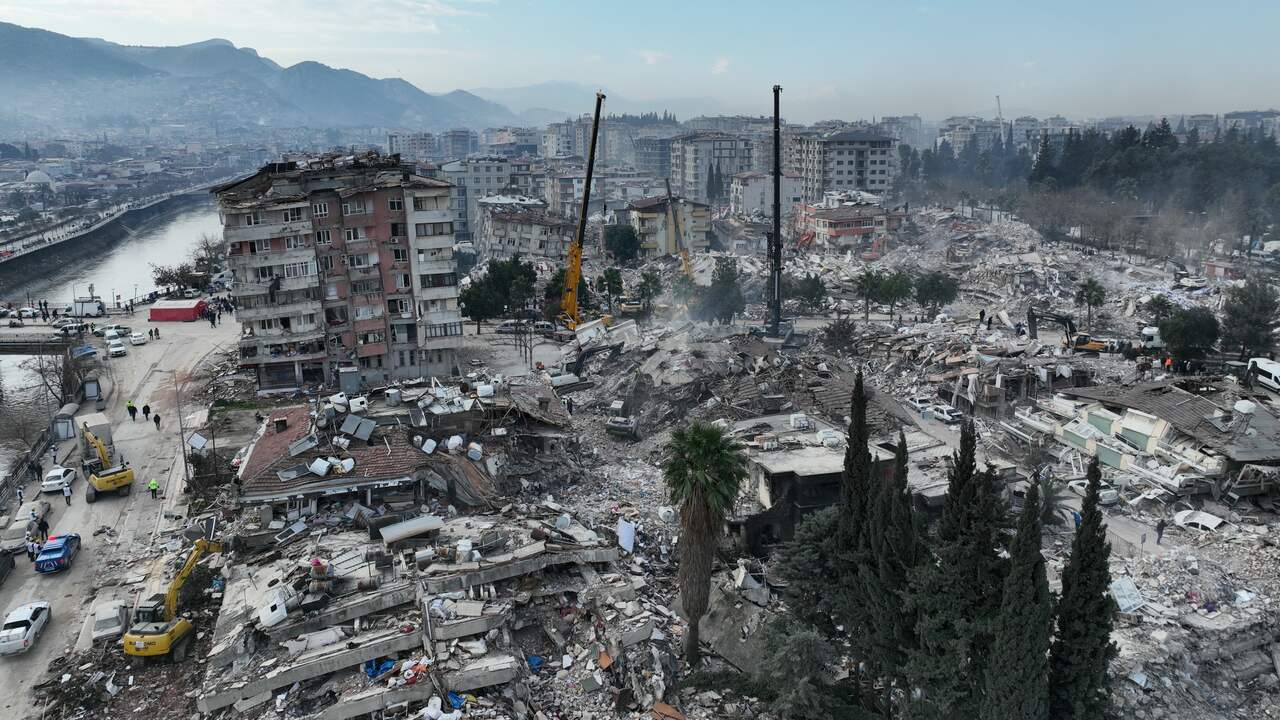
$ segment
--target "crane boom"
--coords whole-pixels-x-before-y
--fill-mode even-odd
[[[574,239],[569,249],[568,260],[564,276],[564,286],[562,296],[560,321],[572,331],[581,321],[577,294],[582,272],[581,265],[583,244],[588,215],[601,110],[605,95],[601,92],[597,92],[593,120],[591,141],[589,148],[582,205]]]
[[[675,232],[675,240],[672,244],[672,248],[677,248],[682,261],[682,270],[685,276],[692,279],[693,273],[688,248],[684,246],[682,229],[679,223],[678,214],[675,209],[674,199],[671,190],[669,177],[665,181],[667,205],[667,226],[670,232]]]

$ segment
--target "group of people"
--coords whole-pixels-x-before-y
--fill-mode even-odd
[[[25,538],[25,549],[30,559],[33,563],[39,554],[44,544],[49,539],[49,525],[46,518],[36,516],[35,510],[30,510],[30,520],[35,523],[36,527],[35,534],[28,532]]]
[[[151,406],[145,403],[140,410],[144,416],[144,422],[148,420],[153,420],[157,430],[160,430],[161,422],[161,415],[157,412],[153,413]],[[130,399],[125,406],[130,417],[131,421],[136,421],[136,417],[140,409]]]

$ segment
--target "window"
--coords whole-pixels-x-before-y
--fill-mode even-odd
[[[365,212],[362,201],[358,200],[347,201],[342,203],[342,212],[343,216],[361,214]]]
[[[388,200],[388,209],[391,211],[404,211],[404,203],[403,198],[393,197]]]
[[[411,276],[408,274],[395,274],[395,287],[398,289],[411,289]]]
[[[390,223],[390,234],[393,238],[398,237],[404,237],[406,234],[406,225],[403,223]]]
[[[372,279],[360,280],[352,282],[351,289],[353,293],[362,294],[371,294],[381,292],[381,281],[377,278]]]
[[[428,197],[418,196],[413,197],[413,207],[414,211],[426,211],[442,209],[447,209],[441,207],[441,201],[448,199],[437,196],[430,196]]]
[[[420,289],[457,286],[456,273],[440,273],[432,274],[420,275]]]
[[[274,329],[277,325],[277,320],[274,318],[258,321],[258,329],[264,331]]]
[[[428,325],[424,327],[424,336],[429,338],[453,336],[462,334],[462,323],[457,322],[453,323],[444,323],[432,325]]]
[[[415,237],[423,237],[439,235],[447,235],[453,233],[453,223],[446,222],[442,223],[415,223]],[[463,213],[459,213],[459,217],[464,217]]]
[[[303,216],[303,212],[302,208],[288,208],[283,211],[283,216],[282,220],[284,223],[297,222],[301,221]]]
[[[392,251],[393,261],[398,262],[408,261],[408,250],[405,248],[393,248]]]
[[[347,265],[351,267],[364,267],[370,265],[369,259],[369,255],[365,254],[358,254],[354,255],[347,255],[346,258]]]
[[[283,265],[285,278],[293,278],[313,275],[316,273],[314,261],[307,261],[299,263],[290,263]]]
[[[264,266],[256,268],[257,279],[260,281],[267,281],[273,278],[275,273],[274,272],[275,268],[272,266]]]
[[[359,344],[363,345],[366,344],[383,342],[385,338],[385,331],[377,330],[358,334],[357,338]]]
[[[315,242],[319,245],[331,243],[331,230],[325,229],[323,230],[317,230],[315,234]]]
[[[313,218],[325,218],[329,216],[328,202],[320,202],[312,204],[312,214]]]
[[[319,268],[324,271],[332,270],[334,265],[333,260],[333,256],[329,255],[319,257]]]
[[[409,306],[406,300],[399,299],[392,299],[387,301],[388,313],[397,314],[409,312]]]
[[[356,321],[376,318],[382,316],[382,308],[377,306],[359,305],[355,307],[355,317]]]
[[[245,226],[256,226],[262,224],[262,218],[260,212],[255,211],[247,214],[244,217],[245,223],[244,221]]]
[[[346,228],[344,231],[344,239],[349,242],[367,239],[363,228]]]
[[[285,249],[296,249],[305,248],[306,246],[305,237],[298,235],[285,237]]]

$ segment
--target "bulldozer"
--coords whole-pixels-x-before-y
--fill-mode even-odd
[[[222,552],[221,542],[201,538],[196,541],[182,568],[172,581],[166,593],[153,595],[139,604],[135,612],[133,624],[122,639],[122,645],[125,653],[133,658],[135,663],[151,658],[167,657],[174,662],[183,662],[194,635],[192,622],[177,614],[178,597],[182,588],[199,561],[205,554]]]
[[[134,470],[122,459],[116,464],[112,464],[106,444],[91,431],[86,424],[83,428],[86,459],[83,464],[84,474],[87,479],[85,498],[86,502],[91,503],[95,502],[99,493],[110,492],[126,495],[130,493],[135,477]],[[93,456],[88,455],[89,449],[93,449]]]

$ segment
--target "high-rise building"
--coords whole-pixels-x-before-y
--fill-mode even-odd
[[[450,208],[458,242],[474,242],[473,221],[478,217],[476,203],[480,198],[503,193],[511,188],[512,163],[509,159],[497,156],[481,156],[445,163],[440,170],[441,177],[452,185]]]
[[[900,144],[904,144],[914,148],[920,148],[923,141],[923,122],[919,115],[910,115],[908,116],[887,116],[880,118],[879,129],[886,134],[896,138]]]
[[[458,372],[455,350],[461,343],[462,328],[459,307],[449,183],[412,174],[411,166],[372,154],[353,159],[326,158],[266,165],[254,175],[216,189],[225,240],[229,245],[228,263],[236,278],[232,290],[242,331],[239,347],[241,366],[254,371],[260,390],[283,390],[316,383],[337,388],[343,369],[352,367],[364,385]]]
[[[478,135],[475,131],[467,129],[453,129],[442,133],[439,138],[439,152],[441,159],[450,160],[465,159],[471,155],[479,152],[479,142]]]
[[[841,131],[827,134],[794,134],[784,138],[784,170],[800,176],[802,192],[805,202],[818,202],[828,190],[862,190],[874,193],[883,193],[890,190],[898,172],[897,139],[887,135],[862,131]]]
[[[753,170],[753,142],[749,139],[727,133],[711,132],[700,132],[677,136],[671,140],[671,164],[670,175],[673,193],[696,201],[705,202],[708,198],[708,182],[712,167],[716,169],[716,175],[723,180],[726,201],[729,183],[734,174]]]
[[[636,137],[633,141],[636,168],[642,173],[658,179],[669,178],[671,170],[671,137]]]
[[[424,162],[434,160],[439,157],[439,145],[436,136],[431,133],[423,132],[419,133],[388,133],[388,153],[401,155],[402,159]]]

